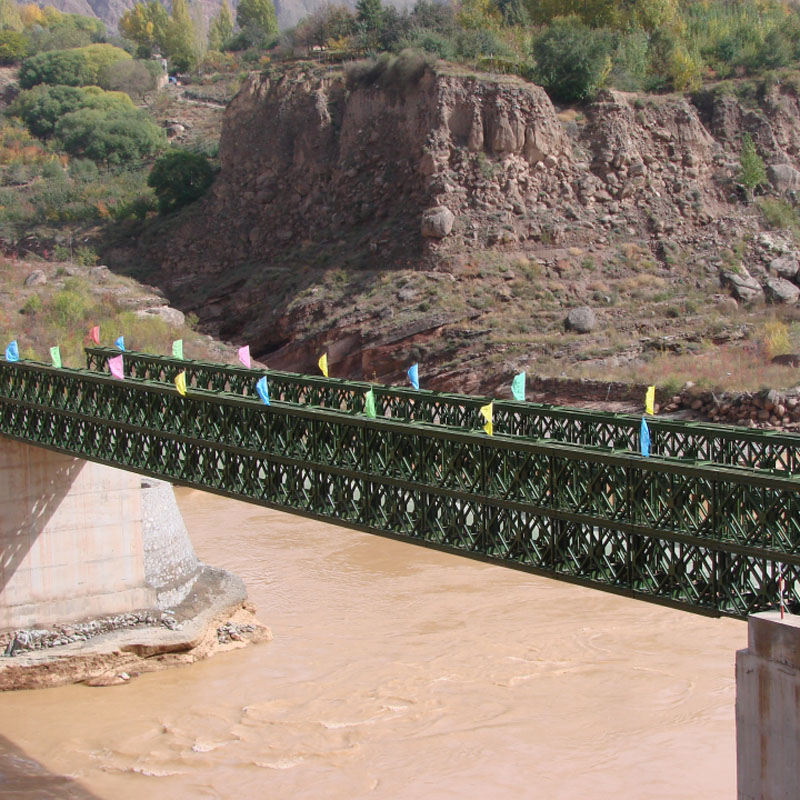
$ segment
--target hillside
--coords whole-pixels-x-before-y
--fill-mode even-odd
[[[221,171],[210,194],[181,214],[149,228],[135,250],[118,246],[105,257],[163,289],[173,303],[196,314],[205,330],[230,341],[249,342],[255,355],[273,367],[313,371],[319,353],[327,349],[333,375],[398,382],[407,364],[419,360],[430,387],[492,392],[519,368],[541,375],[571,374],[675,382],[700,374],[709,382],[792,385],[793,367],[769,368],[771,326],[796,334],[799,219],[790,200],[800,183],[800,109],[796,79],[721,85],[690,96],[642,96],[607,90],[582,109],[556,109],[542,90],[517,78],[468,72],[441,63],[433,67],[398,60],[386,72],[333,69],[303,62],[250,77],[226,111],[220,148]],[[750,202],[738,180],[743,134],[751,135],[773,181],[766,195]]]
[[[133,7],[138,0],[51,0],[48,4],[64,12],[99,18],[105,23],[109,30],[115,30],[120,19],[125,11]],[[323,0],[274,0],[274,4],[279,28],[283,30],[297,24],[298,21],[326,4]],[[192,5],[206,23],[217,13],[221,4],[220,0],[193,0]],[[386,4],[400,9],[412,7],[414,3],[409,0],[395,0]],[[355,8],[355,0],[345,0],[340,4],[350,8]],[[235,11],[238,4],[238,0],[229,0],[228,6]],[[164,0],[163,4],[167,9],[171,8],[171,0]]]

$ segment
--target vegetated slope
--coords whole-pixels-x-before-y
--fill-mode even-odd
[[[800,104],[796,83],[789,79],[757,86],[746,105],[726,85],[695,96],[636,96],[606,90],[586,108],[558,113],[541,88],[515,78],[468,73],[441,64],[434,69],[403,58],[349,74],[306,63],[250,77],[226,111],[220,150],[222,169],[209,196],[150,232],[137,256],[176,304],[197,314],[205,329],[226,339],[249,342],[254,353],[272,367],[313,370],[319,353],[327,349],[333,374],[393,381],[411,361],[423,361],[428,386],[490,392],[517,369],[557,375],[568,362],[583,361],[603,375],[636,371],[655,352],[688,352],[742,338],[748,332],[746,310],[766,300],[796,306],[800,291],[794,283],[798,254],[791,230],[768,231],[769,223],[795,225],[792,207],[781,198],[800,186]],[[765,159],[774,188],[762,206],[746,202],[738,178],[743,134],[748,133]],[[592,310],[574,316],[567,331],[564,319],[579,306]]]
[[[47,4],[67,13],[74,13],[101,19],[110,30],[114,30],[125,11],[133,7],[138,0],[53,0]],[[274,3],[278,25],[281,30],[296,25],[299,20],[313,12],[325,4],[324,0],[275,0]],[[206,23],[219,11],[221,0],[193,0],[192,5]],[[387,4],[401,9],[413,6],[414,3],[406,0],[396,0]],[[342,5],[355,9],[355,0],[343,0]],[[228,6],[234,11],[238,5],[238,0],[229,0]],[[162,0],[162,4],[170,11],[171,0]]]

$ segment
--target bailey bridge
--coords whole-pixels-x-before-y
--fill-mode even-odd
[[[552,577],[702,613],[743,617],[775,607],[783,575],[787,607],[800,610],[797,580],[800,569],[800,482],[796,476],[800,437],[789,434],[650,418],[651,457],[638,454],[639,417],[504,401],[494,402],[494,436],[481,432],[478,410],[488,399],[268,371],[271,405],[265,406],[255,394],[255,384],[265,371],[124,352],[125,381],[108,375],[107,363],[118,350],[89,348],[86,369],[57,369],[35,361],[0,362],[0,435],[39,448],[369,532],[392,536]],[[363,415],[364,394],[374,389],[377,418]],[[188,395],[179,396],[172,379],[185,370]]]

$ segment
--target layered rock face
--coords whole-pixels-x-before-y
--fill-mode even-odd
[[[222,170],[210,194],[147,245],[145,257],[159,269],[162,285],[178,306],[196,312],[206,329],[224,338],[249,341],[253,352],[277,368],[312,369],[321,347],[330,346],[329,360],[341,363],[352,377],[391,377],[414,344],[446,339],[446,330],[478,318],[497,325],[485,303],[421,305],[412,323],[398,328],[396,308],[418,290],[403,289],[380,304],[361,302],[371,294],[353,275],[416,270],[438,281],[462,283],[471,265],[518,257],[537,264],[543,279],[572,276],[564,291],[542,305],[544,316],[564,318],[568,308],[605,302],[607,289],[578,264],[606,265],[613,250],[624,269],[642,263],[660,271],[663,287],[694,285],[714,303],[797,302],[794,277],[772,269],[772,263],[797,262],[791,238],[761,231],[765,224],[737,185],[742,134],[750,133],[765,161],[777,196],[800,188],[800,105],[792,87],[776,85],[764,96],[761,109],[744,109],[733,96],[709,94],[692,102],[680,96],[643,97],[608,91],[583,110],[557,111],[541,88],[509,76],[467,75],[448,67],[349,81],[341,71],[305,63],[268,75],[251,75],[227,110],[220,148]],[[600,330],[611,320],[619,328],[639,325],[625,310],[596,308]],[[733,269],[723,251],[747,243],[747,268]],[[329,285],[343,284],[338,293],[319,290],[321,277],[337,270]],[[514,290],[492,289],[500,303],[513,299]],[[606,284],[622,274],[608,269]]]

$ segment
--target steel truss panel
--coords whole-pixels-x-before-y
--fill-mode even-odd
[[[746,468],[687,463],[677,459],[645,458],[625,452],[503,435],[491,437],[441,425],[382,419],[280,402],[267,407],[257,400],[226,393],[193,390],[183,399],[170,384],[134,379],[120,381],[96,372],[53,368],[28,362],[0,362],[0,435],[183,484],[373,532],[395,536],[551,576],[700,612],[741,617],[775,606],[780,573],[786,578],[788,607],[800,610],[800,595],[796,582],[800,568],[800,480]]]
[[[423,391],[268,370],[270,393],[273,400],[357,412],[363,412],[365,392],[372,387],[378,416],[479,430],[483,423],[477,409],[489,402],[489,398]],[[650,418],[651,454],[719,464],[736,465],[791,474],[800,472],[800,435],[740,427]],[[635,416],[496,400],[492,408],[495,433],[636,452],[639,447],[640,416]],[[179,371],[185,371],[187,384],[196,388],[254,397],[256,381],[266,372],[241,367],[178,359],[125,351],[125,367],[136,378],[171,383]],[[107,359],[120,353],[114,348],[86,348],[88,370],[107,371]]]

